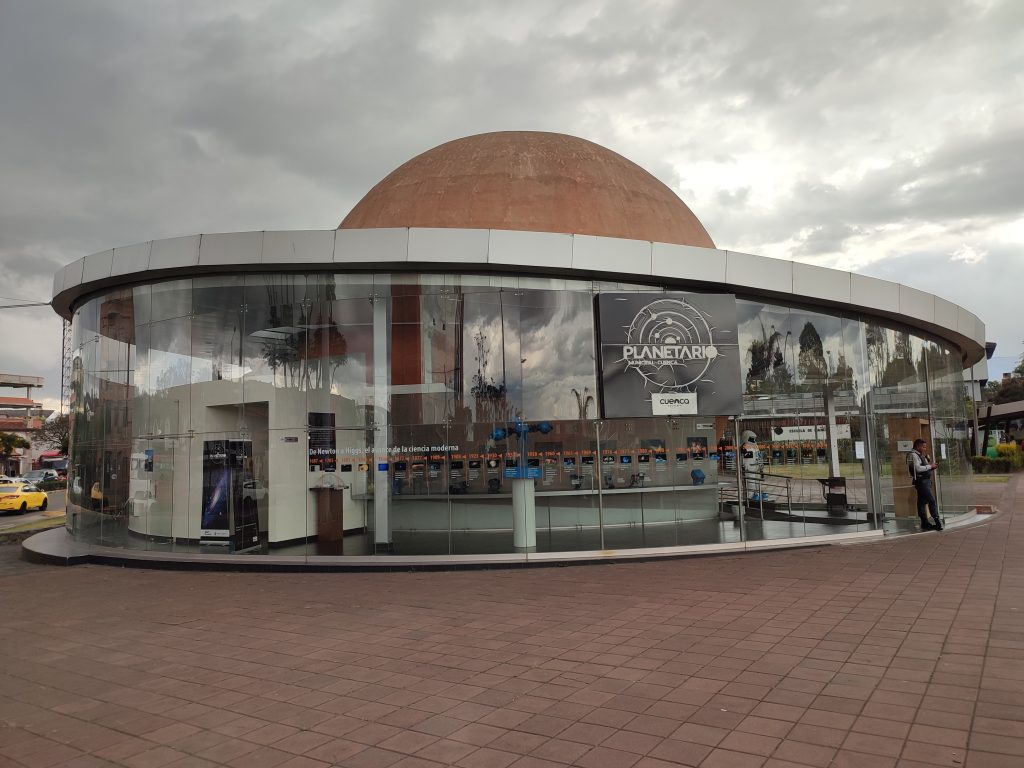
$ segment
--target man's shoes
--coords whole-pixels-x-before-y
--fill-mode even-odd
[[[936,529],[935,526],[928,524],[923,524],[921,527],[921,531],[925,531],[934,530]]]

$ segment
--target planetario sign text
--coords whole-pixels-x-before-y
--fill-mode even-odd
[[[727,294],[659,293],[607,293],[597,296],[597,307],[601,373],[601,401],[603,416],[607,418],[661,415],[722,415],[742,412],[735,296]]]

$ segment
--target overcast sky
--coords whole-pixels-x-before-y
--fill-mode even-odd
[[[815,263],[893,280],[945,297],[980,315],[998,349],[994,377],[1024,352],[1024,3],[1014,0],[739,2],[707,1],[484,2],[218,0],[210,2],[0,0],[0,259],[4,299],[49,301],[54,270],[91,252],[156,238],[215,231],[334,228],[370,186],[413,155],[457,137],[493,130],[544,130],[571,134],[597,142],[635,161],[673,188],[700,218],[719,247]],[[60,322],[48,307],[2,311],[2,371],[46,376],[45,401],[55,408],[60,390]]]

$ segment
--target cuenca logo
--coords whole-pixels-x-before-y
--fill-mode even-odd
[[[708,371],[713,361],[720,354],[712,342],[712,332],[703,314],[685,301],[674,299],[657,299],[639,311],[628,328],[626,342],[622,347],[621,362],[641,375],[650,388],[659,392],[676,392],[691,391],[694,386]]]

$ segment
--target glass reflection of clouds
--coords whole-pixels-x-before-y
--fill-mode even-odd
[[[522,314],[523,399],[526,412],[546,418],[567,419],[578,418],[579,405],[572,391],[596,387],[596,373],[594,360],[592,298],[590,294],[566,292],[559,293],[539,292],[541,300],[531,307],[524,307]]]

